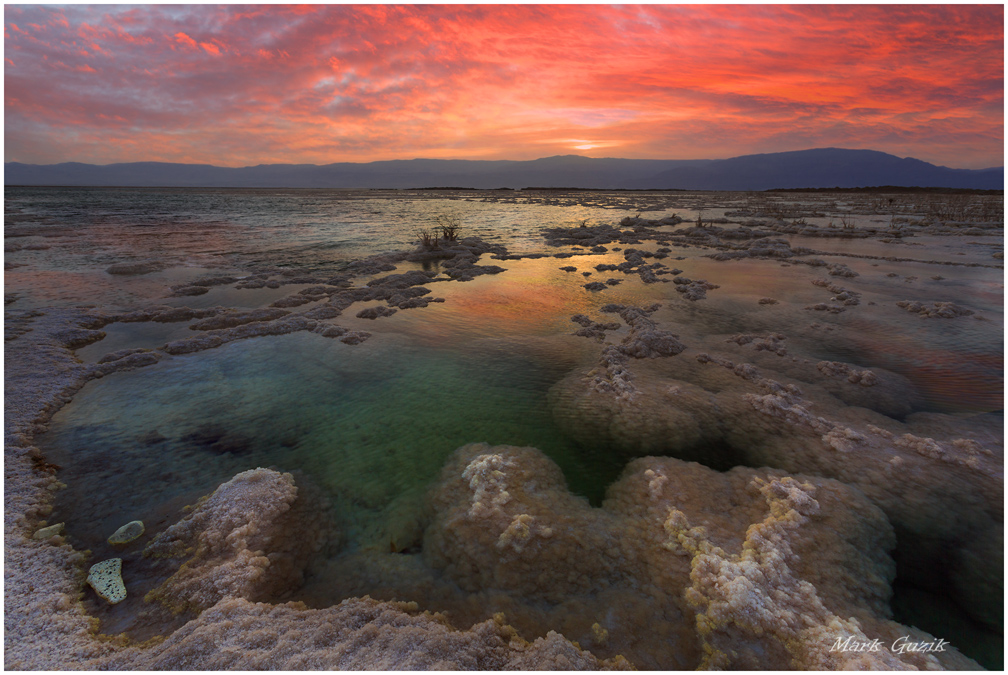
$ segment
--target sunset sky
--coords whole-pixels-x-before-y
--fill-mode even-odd
[[[982,168],[1004,164],[1004,9],[1002,5],[738,6],[464,5],[152,6],[6,6],[5,11],[5,161],[109,163],[148,160],[242,166],[269,163],[325,163],[409,158],[530,159],[560,154],[657,159],[715,158],[818,147],[869,148],[958,168]]]

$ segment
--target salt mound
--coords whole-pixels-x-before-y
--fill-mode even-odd
[[[834,653],[830,649],[837,639],[859,641],[905,634],[912,629],[890,622],[888,604],[895,567],[887,552],[896,543],[886,517],[858,491],[833,480],[739,467],[724,474],[675,459],[650,457],[632,461],[599,510],[567,491],[558,467],[536,449],[476,444],[459,448],[446,464],[440,484],[430,493],[434,518],[424,536],[423,559],[468,593],[499,593],[513,599],[513,613],[534,615],[533,607],[558,606],[550,618],[563,625],[566,637],[592,641],[594,654],[623,654],[637,667],[685,669],[704,665],[726,668],[935,668],[973,664],[953,650],[941,655],[895,654],[882,646],[878,654]]]
[[[911,313],[918,314],[925,318],[956,318],[962,316],[969,316],[975,313],[971,310],[966,309],[952,302],[933,302],[929,307],[927,304],[915,301],[904,300],[896,303],[896,305]]]
[[[107,268],[106,273],[114,275],[142,275],[163,270],[167,266],[159,261],[149,260],[147,261],[140,261],[116,263]]]
[[[306,568],[331,535],[325,519],[317,510],[321,506],[300,498],[292,476],[265,469],[254,469],[237,475],[196,506],[186,518],[157,535],[144,551],[145,556],[187,558],[185,564],[161,586],[148,594],[147,600],[157,600],[177,611],[202,611],[228,596],[256,600],[278,597],[300,587]]]
[[[190,515],[158,536],[144,554],[172,557],[191,556],[176,574],[150,595],[177,610],[192,609],[200,614],[155,646],[129,647],[87,663],[87,667],[121,669],[260,669],[266,665],[283,669],[476,669],[534,668],[576,669],[627,668],[626,660],[601,661],[554,632],[529,643],[499,618],[485,621],[464,632],[454,629],[442,616],[417,612],[416,603],[374,601],[370,598],[352,599],[324,609],[310,609],[298,602],[275,605],[253,600],[276,596],[301,584],[301,575],[308,561],[325,540],[328,528],[321,527],[317,499],[295,486],[292,476],[263,468],[240,473],[196,506]]]
[[[700,387],[684,381],[660,379],[650,370],[638,370],[631,376],[623,359],[617,372],[604,374],[600,367],[585,374],[575,373],[562,380],[549,391],[549,399],[555,420],[564,433],[588,447],[603,445],[629,458],[651,454],[663,454],[720,467],[727,458],[711,456],[722,437],[714,396]],[[610,389],[621,383],[629,395],[615,395]],[[730,462],[726,468],[741,462]]]
[[[1000,598],[1003,579],[999,529],[1003,521],[1003,466],[999,422],[942,415],[909,414],[903,423],[862,406],[904,414],[910,411],[898,405],[899,384],[892,374],[858,369],[838,362],[798,363],[768,355],[761,358],[796,376],[810,377],[799,386],[777,372],[771,380],[755,366],[704,353],[693,363],[680,360],[647,371],[627,361],[621,365],[620,379],[633,384],[633,397],[598,387],[592,372],[576,371],[552,387],[549,398],[557,424],[581,443],[618,450],[626,456],[665,454],[723,469],[734,465],[775,467],[790,472],[830,477],[859,489],[888,516],[900,540],[901,576],[925,588],[958,588],[956,599],[962,609],[983,622],[1000,613],[996,604],[986,603],[967,590],[970,586],[994,589],[983,597]],[[950,551],[984,551],[960,562],[954,574],[947,563]],[[698,372],[695,363],[702,363],[712,372]]]

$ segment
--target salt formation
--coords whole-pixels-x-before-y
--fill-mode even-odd
[[[423,559],[469,593],[502,593],[513,600],[508,614],[520,623],[536,623],[534,607],[558,605],[549,620],[565,624],[564,633],[602,655],[621,654],[639,668],[684,669],[703,665],[727,668],[908,667],[969,667],[972,662],[953,651],[938,655],[896,654],[884,647],[876,654],[840,654],[830,650],[836,640],[862,640],[920,633],[890,621],[888,603],[894,566],[887,553],[895,541],[885,516],[857,491],[833,480],[737,467],[724,474],[676,459],[651,457],[631,462],[599,510],[567,491],[559,467],[534,449],[476,444],[460,448],[444,467],[441,484],[430,494],[434,519],[424,535]]]
[[[242,324],[231,328],[203,331],[200,336],[173,341],[161,347],[167,354],[176,355],[190,353],[220,346],[232,341],[266,335],[281,335],[299,331],[312,330],[319,326],[317,321],[294,315],[271,321],[265,321]]]
[[[300,586],[306,567],[326,543],[329,533],[323,513],[314,512],[309,500],[299,499],[292,475],[261,469],[240,473],[215,491],[183,520],[157,535],[143,552],[145,556],[164,558],[187,558],[185,564],[160,587],[149,594],[147,599],[159,601],[177,611],[202,611],[225,597],[238,597],[254,600],[281,596]]]
[[[123,262],[114,264],[106,269],[107,273],[113,275],[142,275],[163,270],[167,266],[160,262],[152,260],[145,261]]]
[[[820,361],[816,366],[819,371],[828,376],[837,376],[846,378],[848,382],[858,384],[866,387],[878,385],[878,377],[871,370],[858,370],[847,364],[830,361]]]
[[[841,263],[827,264],[828,275],[833,276],[838,276],[847,278],[851,278],[859,276],[859,274],[846,265]]]
[[[380,317],[385,317],[390,316],[397,312],[396,308],[380,306],[376,306],[362,310],[357,313],[357,318],[376,319]]]
[[[401,261],[422,262],[437,261],[448,278],[455,281],[469,281],[477,276],[505,272],[501,266],[475,264],[481,255],[491,253],[500,258],[509,257],[504,246],[487,244],[475,236],[452,242],[444,242],[435,250],[419,249],[410,253],[387,253],[352,262],[345,271],[326,279],[290,270],[272,270],[254,274],[241,279],[231,276],[211,276],[171,287],[174,297],[206,294],[213,286],[235,284],[236,288],[276,288],[292,284],[315,284],[273,302],[270,307],[247,310],[232,310],[222,307],[195,309],[162,305],[123,313],[95,312],[89,321],[89,327],[71,347],[76,348],[104,338],[106,334],[98,329],[114,322],[171,322],[199,319],[189,326],[202,335],[171,341],[158,350],[171,355],[181,355],[217,347],[236,340],[308,331],[352,345],[361,343],[371,335],[363,331],[352,331],[328,322],[356,302],[381,301],[387,304],[359,310],[356,317],[373,319],[394,314],[398,310],[427,307],[431,303],[443,303],[445,298],[429,297],[431,291],[422,285],[436,280],[437,273],[416,270],[369,279],[364,287],[352,287],[352,279],[393,271]],[[310,309],[293,313],[289,309],[324,301]],[[160,354],[149,353],[143,366],[160,358]]]
[[[683,295],[685,299],[695,302],[706,298],[706,291],[719,288],[719,285],[708,282],[705,280],[694,280],[684,277],[678,277],[674,279],[676,291]]]
[[[728,249],[708,256],[713,259],[722,261],[749,258],[774,259],[789,259],[795,256],[813,253],[807,248],[792,248],[790,244],[786,239],[775,237],[757,237],[757,238],[737,244],[733,242],[725,242],[724,248]]]
[[[275,308],[258,308],[258,309],[239,311],[225,311],[192,323],[189,327],[192,330],[204,331],[231,328],[254,322],[271,321],[279,319],[291,313],[287,310]]]
[[[657,304],[644,308],[640,308],[615,304],[608,304],[600,308],[602,312],[618,314],[631,329],[618,346],[607,346],[600,356],[598,368],[589,373],[589,377],[593,377],[592,386],[599,391],[612,392],[621,398],[633,398],[636,393],[631,376],[624,366],[629,358],[637,359],[675,356],[686,348],[678,339],[678,335],[658,328],[656,323],[648,317],[661,307]],[[583,326],[575,335],[595,338],[598,342],[604,340],[605,331],[618,329],[619,325],[614,322],[604,323],[594,322],[586,315],[575,315],[571,320]]]
[[[860,304],[860,300],[861,294],[832,283],[825,279],[815,279],[811,283],[816,286],[825,288],[835,295],[830,298],[830,303],[818,303],[804,309],[819,311],[827,311],[833,313],[839,313],[844,311],[849,306],[855,306]]]
[[[927,304],[915,301],[901,301],[896,303],[899,307],[907,310],[908,312],[918,314],[925,318],[954,318],[973,315],[973,311],[961,307],[952,302],[935,302],[928,306]]]
[[[554,632],[530,642],[521,638],[513,628],[496,620],[488,620],[465,631],[455,630],[436,614],[418,613],[415,603],[375,601],[365,597],[320,610],[309,609],[300,603],[271,605],[234,598],[224,599],[163,641],[146,649],[132,649],[87,665],[94,667],[181,670],[249,670],[272,668],[279,670],[547,670],[630,669],[625,659],[601,661]]]
[[[589,337],[599,342],[605,341],[606,331],[620,330],[621,326],[620,322],[608,322],[604,323],[592,321],[589,317],[583,314],[578,314],[571,317],[571,321],[579,324],[583,327],[572,334],[583,337]]]
[[[732,336],[728,341],[740,345],[752,345],[756,351],[768,351],[784,357],[787,354],[786,339],[785,335],[778,333],[775,333],[762,337],[752,334],[740,334]]]
[[[573,668],[626,667],[626,661],[601,662],[554,632],[529,643],[503,622],[490,619],[465,631],[455,630],[439,616],[418,612],[416,603],[375,601],[368,598],[350,600],[320,611],[296,602],[273,605],[255,599],[277,599],[300,586],[305,569],[331,533],[316,497],[307,499],[290,475],[260,468],[237,475],[196,506],[188,516],[156,537],[144,555],[189,558],[176,573],[149,596],[179,611],[189,610],[198,616],[161,642],[149,647],[127,648],[90,663],[93,668],[261,668],[264,664],[285,669],[435,668],[440,669],[534,667]]]
[[[129,543],[142,536],[145,530],[144,525],[141,521],[137,520],[128,523],[117,529],[108,539],[108,544],[119,545]]]
[[[630,331],[620,344],[619,351],[629,357],[636,359],[652,359],[660,357],[674,356],[682,352],[686,347],[678,340],[678,335],[665,330],[658,329],[657,324],[649,317],[661,307],[657,304],[642,308],[613,304],[609,304],[600,308],[603,313],[615,313],[630,327]]]
[[[125,599],[127,592],[121,576],[122,558],[114,558],[97,563],[91,567],[87,578],[87,582],[101,598],[114,605]]]
[[[786,471],[833,478],[856,487],[884,511],[896,529],[900,544],[901,574],[923,586],[954,583],[935,576],[935,569],[946,568],[947,551],[984,550],[994,555],[971,555],[955,568],[969,571],[970,584],[995,590],[992,602],[974,601],[975,593],[963,591],[958,604],[980,621],[999,614],[1003,554],[998,548],[1003,512],[1003,468],[999,420],[978,417],[968,420],[947,415],[911,413],[912,389],[903,379],[879,369],[867,370],[836,362],[810,362],[761,356],[775,374],[768,378],[755,365],[701,352],[693,363],[677,359],[646,370],[624,360],[617,375],[634,393],[599,386],[598,371],[575,372],[554,386],[549,395],[555,418],[563,430],[589,448],[602,444],[629,457],[661,453],[723,469],[735,465],[776,467]],[[601,354],[604,361],[615,347],[607,345]]]

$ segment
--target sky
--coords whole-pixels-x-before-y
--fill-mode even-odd
[[[1004,5],[943,5],[279,5],[50,5],[5,5],[4,14],[5,160],[30,163],[162,161],[237,166],[277,163],[319,164],[417,158],[525,160],[555,155],[665,159],[710,159],[820,147],[869,148],[956,168],[985,168],[1004,164]]]

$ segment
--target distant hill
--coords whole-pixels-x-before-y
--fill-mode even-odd
[[[569,187],[621,189],[760,190],[772,189],[891,186],[984,189],[1004,190],[1004,167],[977,170],[953,169],[875,151],[827,148],[799,151],[750,155],[721,160],[648,160],[557,156],[528,161],[489,161],[421,159],[321,165],[261,165],[234,169],[205,165],[146,162],[99,165],[72,163],[33,165],[14,162],[5,163],[4,185],[136,186],[163,187],[268,187],[411,188],[441,185],[476,188]]]

